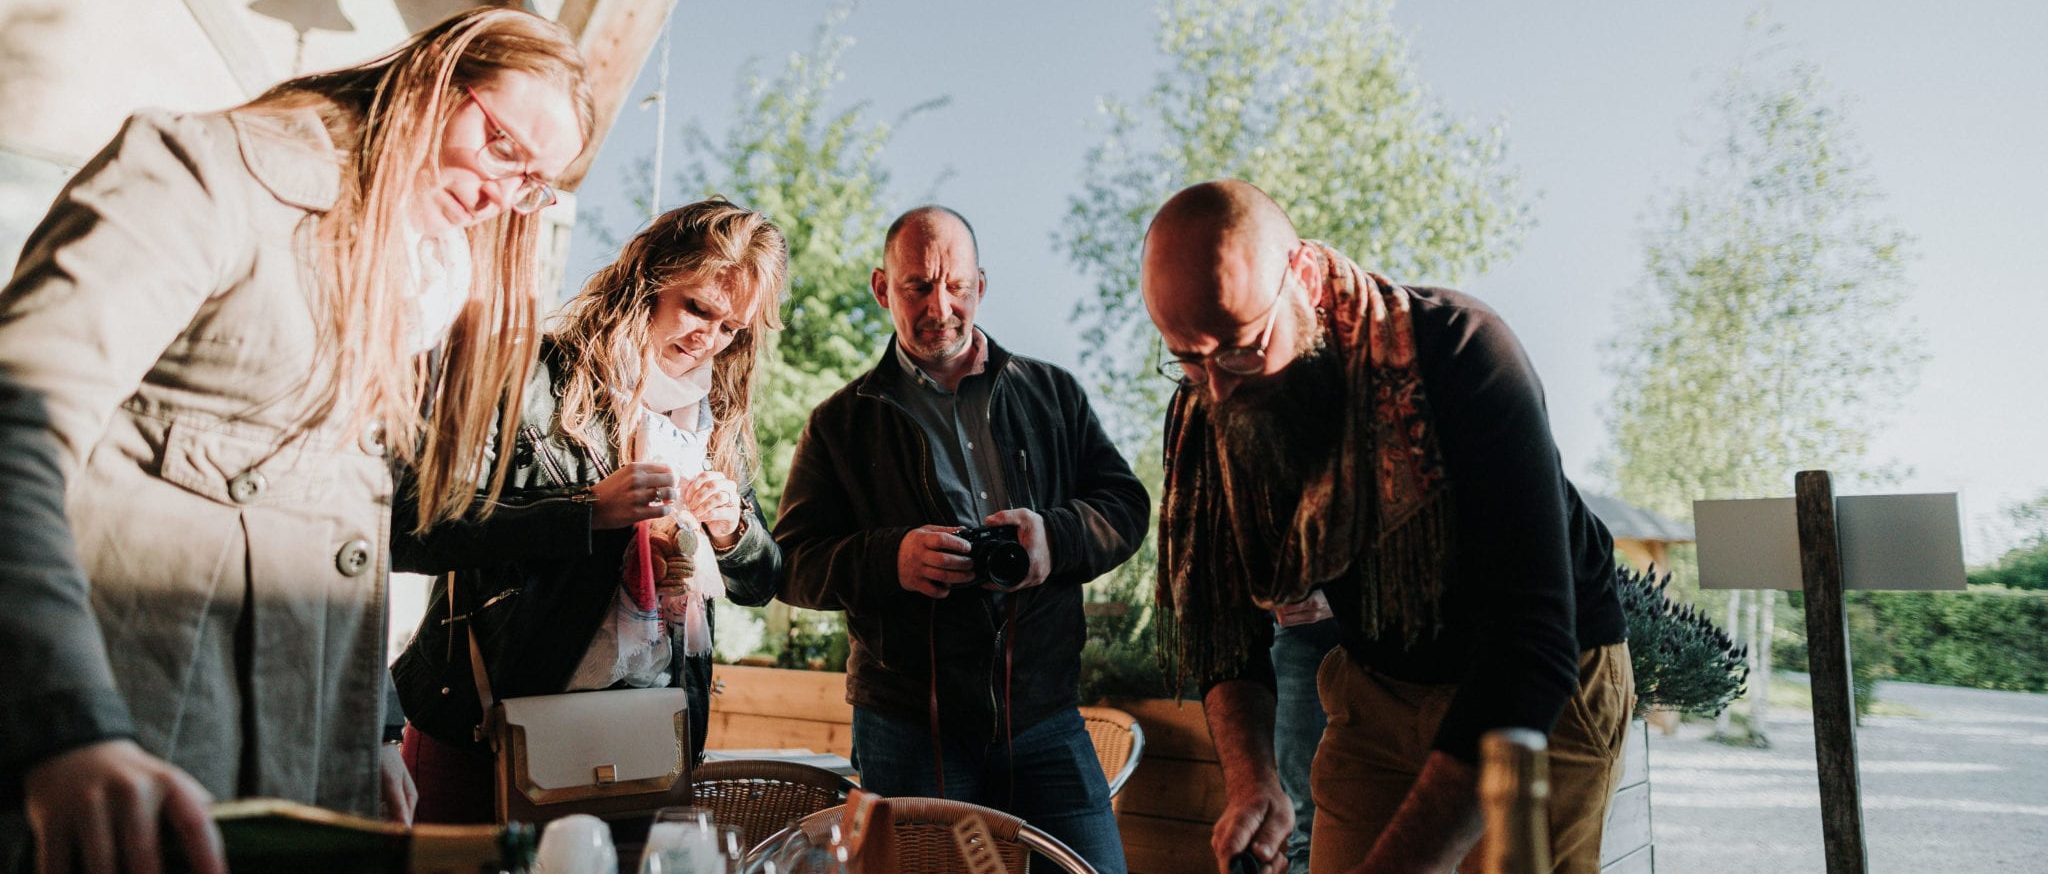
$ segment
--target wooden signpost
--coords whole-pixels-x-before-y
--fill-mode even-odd
[[[1825,853],[1829,874],[1863,874],[1867,867],[1855,734],[1856,726],[1840,546],[1831,476],[1825,471],[1804,471],[1796,476],[1797,535],[1800,547],[1811,691]]]
[[[1798,589],[1803,590],[1825,857],[1828,874],[1864,874],[1868,869],[1862,817],[1845,589],[1964,589],[1959,517],[1954,494],[1836,497],[1828,471],[1802,471],[1795,478],[1795,498],[1695,502],[1701,587],[1727,589]]]

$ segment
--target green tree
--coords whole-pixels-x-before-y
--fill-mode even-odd
[[[2020,536],[2017,545],[2005,552],[1993,565],[1970,572],[1969,583],[1997,585],[2026,590],[2048,590],[2048,491],[2039,496],[2007,508],[2006,515],[2012,528]]]
[[[731,126],[722,140],[714,143],[694,120],[684,126],[685,143],[692,160],[679,177],[682,191],[693,198],[717,193],[769,215],[786,235],[790,249],[788,301],[783,311],[785,326],[767,347],[755,402],[756,429],[763,456],[758,471],[758,494],[770,519],[774,517],[795,445],[812,408],[869,366],[891,326],[869,293],[868,274],[881,260],[881,231],[892,217],[883,155],[896,125],[870,119],[870,107],[861,103],[835,112],[828,109],[834,86],[842,77],[841,57],[854,41],[837,30],[851,9],[842,6],[829,14],[808,51],[793,54],[778,74],[767,79],[750,71],[742,77]],[[897,121],[944,103],[935,99],[913,108]]]
[[[1095,282],[1094,292],[1078,303],[1071,318],[1084,326],[1084,356],[1114,435],[1129,452],[1156,445],[1169,383],[1152,372],[1159,347],[1138,293],[1139,254],[1146,224],[1155,208],[1177,188],[1206,179],[1235,176],[1259,185],[1285,207],[1304,236],[1324,240],[1368,266],[1402,280],[1457,280],[1513,253],[1529,221],[1516,176],[1505,167],[1506,140],[1501,125],[1474,127],[1452,117],[1428,92],[1389,16],[1391,0],[1167,0],[1160,6],[1159,46],[1170,65],[1137,101],[1105,98],[1106,137],[1090,151],[1082,191],[1070,198],[1067,221],[1055,235],[1055,244]]]
[[[1751,24],[1761,46],[1729,75],[1709,104],[1710,138],[1694,179],[1653,204],[1645,234],[1643,280],[1624,300],[1620,333],[1608,345],[1609,370],[1617,377],[1606,415],[1612,443],[1603,463],[1624,499],[1677,518],[1689,518],[1693,499],[1780,495],[1789,491],[1794,471],[1818,467],[1863,481],[1888,479],[1889,472],[1867,460],[1869,439],[1915,379],[1924,357],[1907,322],[1898,315],[1909,234],[1878,210],[1881,196],[1857,147],[1844,104],[1811,64],[1779,58],[1774,28]],[[1773,594],[1767,592],[1743,614],[1738,596],[1725,601],[1730,626],[1746,625],[1760,690],[1768,686]],[[1753,740],[1760,740],[1765,696],[1755,695],[1750,723]]]
[[[1606,416],[1613,442],[1605,460],[1623,498],[1672,517],[1689,518],[1694,498],[1775,496],[1788,491],[1795,471],[1817,467],[1867,479],[1886,476],[1866,460],[1869,440],[1916,378],[1924,356],[1907,321],[1899,317],[1909,234],[1877,209],[1882,198],[1854,141],[1844,105],[1810,63],[1775,63],[1769,50],[1757,53],[1731,74],[1712,102],[1713,137],[1694,180],[1661,200],[1645,236],[1643,280],[1624,299],[1620,333],[1609,343],[1609,369],[1617,379]]]

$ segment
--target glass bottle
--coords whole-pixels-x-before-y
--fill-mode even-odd
[[[278,799],[247,799],[216,804],[212,810],[230,871],[288,871],[299,874],[473,874],[477,872],[529,872],[536,854],[535,834],[531,825],[402,825]],[[189,871],[187,862],[172,840],[166,844],[168,870]]]
[[[1547,874],[1551,869],[1547,809],[1549,790],[1547,770],[1547,741],[1543,734],[1527,729],[1504,729],[1488,732],[1481,740],[1479,792],[1486,825],[1479,852],[1480,874]]]

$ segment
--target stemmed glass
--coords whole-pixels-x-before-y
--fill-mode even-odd
[[[849,864],[850,852],[838,823],[829,824],[823,846],[813,840],[800,825],[801,820],[793,820],[780,839],[758,849],[739,870],[744,874],[846,874],[851,870]]]
[[[639,868],[640,874],[730,874],[737,867],[741,857],[738,829],[716,825],[709,810],[695,807],[668,807],[658,811],[650,828]]]

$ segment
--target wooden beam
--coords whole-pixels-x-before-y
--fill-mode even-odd
[[[596,124],[592,140],[560,179],[559,188],[574,191],[584,179],[607,134],[630,95],[630,91],[675,4],[674,0],[573,0],[564,5],[560,20],[576,34],[585,63],[596,111]]]
[[[599,0],[564,0],[554,19],[579,38],[586,29]]]
[[[1861,807],[1843,577],[1834,498],[1830,474],[1825,471],[1801,471],[1795,477],[1798,538],[1800,549],[1825,858],[1827,874],[1864,874],[1868,867]],[[1768,688],[1769,677],[1752,677],[1751,682]]]
[[[230,0],[184,0],[186,7],[214,47],[223,64],[246,97],[254,97],[282,78],[270,65],[243,16],[245,3],[237,3]]]

